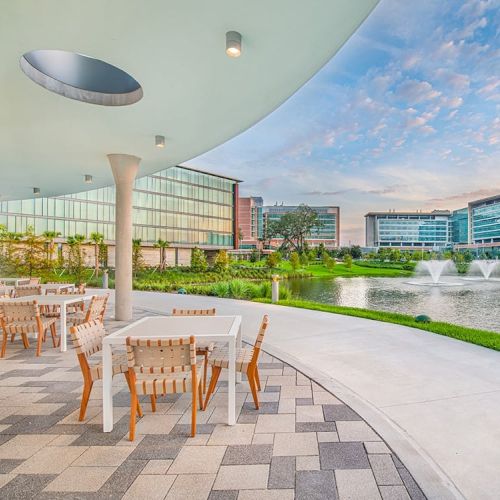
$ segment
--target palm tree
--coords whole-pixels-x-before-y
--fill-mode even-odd
[[[82,281],[84,266],[84,258],[81,247],[85,240],[85,236],[80,234],[76,234],[73,236],[69,236],[67,239],[67,243],[69,247],[69,260],[68,264],[72,271],[75,275],[77,284],[80,284]]]
[[[54,247],[54,242],[55,238],[59,237],[61,234],[60,232],[52,231],[46,231],[41,235],[45,238],[47,245],[47,252],[46,257],[47,263],[47,267],[50,267],[50,265],[53,259]]]
[[[94,253],[95,273],[95,277],[97,278],[99,274],[99,248],[101,244],[102,244],[104,239],[104,235],[100,233],[96,232],[92,232],[90,235],[90,240],[94,245]]]
[[[159,248],[160,252],[160,269],[162,272],[165,268],[166,252],[166,248],[170,247],[170,243],[164,240],[160,239],[158,239],[156,243],[154,245],[155,248]]]
[[[132,263],[134,276],[136,276],[138,271],[140,271],[144,265],[142,253],[142,239],[138,238],[139,239],[132,239]]]

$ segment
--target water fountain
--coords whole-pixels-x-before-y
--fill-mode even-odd
[[[412,281],[407,283],[414,285],[429,286],[457,286],[463,284],[459,282],[442,281],[441,278],[444,272],[448,272],[454,270],[455,266],[452,260],[431,260],[427,261],[423,261],[419,262],[416,268],[417,273],[429,275],[433,281]]]
[[[478,271],[480,272],[481,276],[470,276],[463,279],[470,280],[494,280],[496,279],[491,277],[495,269],[500,265],[500,261],[494,260],[474,260],[471,264],[469,273],[473,274]]]

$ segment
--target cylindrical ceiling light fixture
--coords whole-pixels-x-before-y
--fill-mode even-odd
[[[241,56],[241,42],[242,38],[240,33],[235,31],[228,31],[226,34],[226,54],[231,57],[235,58]]]
[[[34,196],[39,196],[40,194],[40,188],[36,187],[35,188],[34,186],[33,191]]]
[[[85,174],[84,177],[84,182],[87,184],[91,184],[93,183],[93,179],[92,175],[88,174]]]
[[[161,135],[156,135],[155,138],[155,143],[156,147],[160,148],[164,148],[165,146],[165,137]]]

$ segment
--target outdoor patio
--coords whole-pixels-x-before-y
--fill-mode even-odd
[[[40,358],[35,357],[33,348],[24,351],[19,340],[10,345],[0,365],[0,498],[40,499],[71,498],[225,499],[377,499],[421,499],[425,497],[403,464],[366,422],[340,400],[290,366],[264,353],[260,357],[259,368],[262,386],[260,411],[255,411],[247,382],[238,385],[236,401],[237,426],[227,427],[227,385],[222,381],[205,412],[199,412],[196,438],[190,438],[190,395],[171,395],[158,399],[157,412],[153,414],[147,397],[142,403],[145,416],[138,421],[136,441],[128,441],[129,395],[124,378],[117,376],[114,381],[114,431],[102,433],[100,384],[93,389],[85,422],[77,422],[83,378],[71,347],[65,354],[46,345]],[[151,311],[134,308],[134,319],[153,315]],[[108,319],[105,324],[110,332],[125,325]]]

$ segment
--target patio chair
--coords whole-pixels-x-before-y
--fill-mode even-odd
[[[33,333],[37,334],[37,347],[36,356],[40,356],[42,343],[45,339],[47,330],[50,329],[54,347],[58,346],[60,341],[57,340],[55,324],[56,318],[46,318],[41,316],[39,307],[36,300],[23,302],[5,302],[0,305],[0,321],[3,332],[3,342],[0,357],[4,357],[5,355],[8,336],[10,333],[13,341],[16,334],[20,334],[23,342],[24,348],[29,348],[28,333]]]
[[[208,357],[214,348],[214,342],[208,342],[198,341],[197,344],[197,350],[196,354],[204,357],[203,378],[203,394],[207,393],[206,392],[206,388],[208,365]],[[206,309],[178,309],[174,308],[172,311],[172,316],[212,316],[216,315],[216,308]]]
[[[102,340],[106,333],[105,329],[101,321],[93,320],[70,328],[70,332],[73,344],[78,358],[84,381],[79,417],[79,422],[84,420],[88,404],[94,381],[102,379],[103,373],[102,357],[98,354],[102,351]],[[125,352],[113,354],[113,376],[123,372],[130,390],[130,380],[128,371],[127,354]],[[138,402],[135,410],[142,417],[142,410]]]
[[[15,297],[22,297],[36,295],[42,295],[42,289],[40,285],[22,285],[20,286],[16,286],[15,289]]]
[[[191,437],[196,435],[197,396],[199,399],[199,405],[201,410],[203,405],[201,380],[197,364],[195,336],[190,336],[189,338],[161,339],[135,338],[127,337],[126,341],[130,382],[131,398],[131,405],[129,439],[133,441],[135,437],[136,413],[134,409],[137,404],[139,395],[149,395],[155,397],[160,394],[192,393]]]
[[[88,307],[86,311],[78,310],[72,314],[68,315],[68,321],[74,326],[94,320],[100,320],[103,324],[109,294],[104,295],[97,295],[93,296]]]
[[[29,280],[29,285],[32,286],[39,285],[41,280],[41,278],[37,277],[31,277]]]
[[[263,319],[254,345],[237,350],[236,355],[236,371],[247,374],[248,380],[254,401],[255,407],[258,411],[259,405],[257,392],[261,390],[258,368],[258,360],[260,353],[261,347],[269,321],[268,315],[264,315]],[[229,367],[229,359],[227,347],[215,348],[208,360],[212,368],[212,374],[204,404],[205,410],[214,391],[222,369]]]
[[[60,318],[60,305],[53,305],[51,306],[45,306],[42,311],[42,315],[46,317]],[[70,315],[84,310],[84,301],[80,301],[75,303],[67,305],[67,314]],[[63,290],[59,293],[54,293],[57,295],[80,295],[80,292],[77,290]]]

